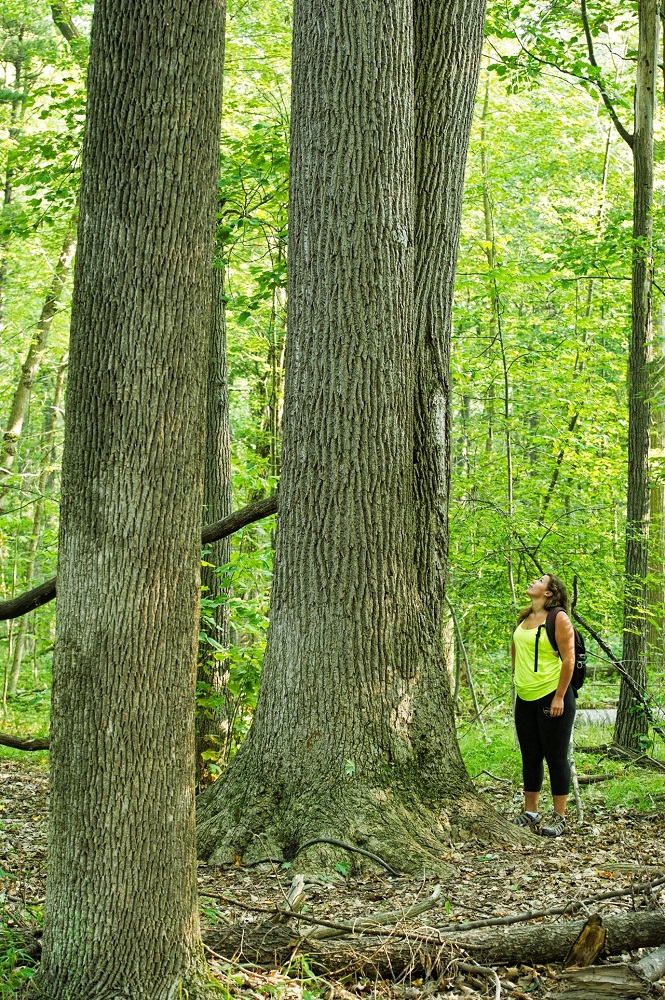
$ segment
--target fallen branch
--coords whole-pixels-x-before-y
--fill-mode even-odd
[[[652,757],[646,754],[613,744],[604,744],[597,746],[577,746],[576,751],[584,753],[592,753],[612,759],[624,760],[628,764],[661,772],[665,772],[665,762]]]
[[[484,966],[461,962],[456,962],[457,969],[468,972],[479,973],[492,979],[495,989],[495,1000],[500,1000],[501,994],[501,984],[495,969]]]
[[[232,513],[227,517],[203,528],[201,540],[204,545],[217,541],[234,533],[244,527],[277,512],[278,498],[276,493],[264,499],[260,500]],[[56,595],[56,578],[52,578],[29,591],[15,598],[0,602],[0,621],[18,618],[53,600]]]
[[[489,918],[457,924],[447,924],[435,929],[439,931],[452,930],[456,933],[488,927],[508,926],[523,922],[527,922],[549,916],[558,916],[571,915],[581,909],[585,909],[591,905],[600,902],[627,896],[633,896],[651,891],[665,884],[665,875],[649,882],[637,883],[627,889],[617,890],[612,890],[590,896],[583,900],[571,900],[570,902],[546,909],[526,911],[501,917]]]
[[[365,930],[371,931],[380,926],[394,925],[411,919],[435,907],[439,902],[441,895],[441,885],[437,885],[429,897],[406,908],[398,911],[379,913],[369,916],[354,919],[351,925],[353,933],[361,933]],[[321,940],[338,936],[340,932],[326,929],[315,930],[306,935],[308,940]]]
[[[430,896],[402,910],[357,917],[349,924],[336,923],[308,914],[303,914],[297,910],[286,907],[265,907],[245,903],[222,894],[211,895],[206,893],[206,898],[212,898],[223,901],[248,911],[270,915],[272,921],[284,922],[285,919],[293,918],[326,930],[310,932],[307,936],[307,940],[316,940],[328,937],[337,937],[341,934],[352,935],[358,934],[384,926],[411,919],[436,906],[441,896],[441,885],[437,885]],[[293,933],[289,931],[289,936],[293,938]],[[257,926],[265,927],[263,923]]]

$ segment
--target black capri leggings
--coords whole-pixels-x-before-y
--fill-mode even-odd
[[[547,761],[550,777],[552,795],[568,795],[570,788],[570,766],[568,760],[568,751],[576,710],[573,688],[569,686],[564,699],[564,713],[558,717],[550,717],[549,710],[554,692],[534,701],[524,701],[517,695],[515,709],[515,724],[521,752],[524,787],[525,792],[540,792],[543,781],[543,760]]]

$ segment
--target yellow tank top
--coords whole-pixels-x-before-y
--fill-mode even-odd
[[[545,626],[541,627],[538,648],[538,671],[534,671],[536,637],[538,629],[524,629],[520,623],[512,634],[515,648],[515,673],[514,678],[516,692],[521,699],[527,701],[535,700],[555,691],[559,682],[561,667],[561,661],[549,641]]]

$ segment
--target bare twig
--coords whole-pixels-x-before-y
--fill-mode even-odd
[[[479,973],[493,980],[495,987],[495,1000],[500,1000],[501,994],[501,984],[498,976],[495,970],[489,967],[478,965],[474,963],[456,962],[457,968],[463,971]]]

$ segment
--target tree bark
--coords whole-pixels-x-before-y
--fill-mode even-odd
[[[54,1000],[74,996],[160,1000],[204,989],[197,913],[194,844],[194,693],[199,604],[204,408],[221,101],[223,7],[218,0],[99,0],[93,16],[78,248],[75,274],[60,523],[58,626],[54,664],[51,746],[52,806],[41,987]]]
[[[224,291],[224,272],[217,269],[214,273],[212,323],[207,389],[204,488],[204,521],[217,522],[229,516],[232,506],[229,414]],[[207,749],[222,750],[227,743],[228,727],[228,713],[223,700],[228,681],[228,662],[216,658],[216,647],[204,641],[199,644],[199,660],[197,680],[209,686],[208,694],[220,699],[220,703],[212,708],[198,708],[196,716],[196,747],[197,787],[205,776],[205,763],[200,754]],[[225,590],[217,568],[229,563],[231,550],[230,535],[212,544],[200,572],[204,599],[217,600],[224,596]],[[209,623],[204,620],[202,629],[217,646],[229,647],[229,615],[227,605],[220,603],[208,612]]]
[[[652,334],[653,222],[653,127],[657,62],[658,6],[656,0],[638,0],[639,24],[638,60],[635,95],[635,129],[633,139],[634,179],[631,343],[629,357],[629,374],[628,480],[625,565],[623,665],[641,690],[646,690],[647,579],[648,565],[650,488],[649,477],[650,399],[648,367]],[[648,731],[648,722],[626,683],[622,679],[614,738],[616,745],[636,749]]]
[[[442,662],[441,638],[446,560],[450,429],[448,343],[465,158],[482,41],[483,8],[480,3],[427,4],[299,0],[294,17],[289,324],[285,390],[283,460],[270,631],[258,704],[250,734],[224,775],[199,798],[200,854],[216,863],[277,853],[293,859],[300,844],[320,836],[358,843],[398,867],[440,866],[440,841],[474,827],[488,831],[499,820],[475,795],[457,747],[450,688]],[[320,845],[298,855],[297,865],[329,864],[337,850]]]
[[[46,297],[43,304],[35,335],[31,340],[30,345],[12,401],[10,414],[3,438],[2,449],[0,453],[0,506],[2,504],[6,490],[6,481],[11,472],[18,445],[34,382],[44,357],[53,319],[57,311],[65,286],[66,278],[76,248],[76,230],[78,211],[75,211],[64,238],[60,255],[53,273],[53,278]]]
[[[464,950],[473,960],[485,965],[544,964],[563,961],[587,921],[583,920],[493,928],[455,933],[453,924],[443,928],[411,928],[417,935],[393,933],[383,946],[374,935],[331,941],[301,940],[299,950],[323,965],[332,974],[351,968],[358,977],[395,979],[405,975],[436,975],[443,972],[450,961],[450,946]],[[263,923],[253,926],[245,924],[213,930],[206,934],[206,943],[219,954],[272,968],[288,960],[293,955],[295,935],[293,927]],[[657,910],[603,917],[603,923],[607,931],[605,951],[609,955],[660,944],[665,938],[665,915]]]

